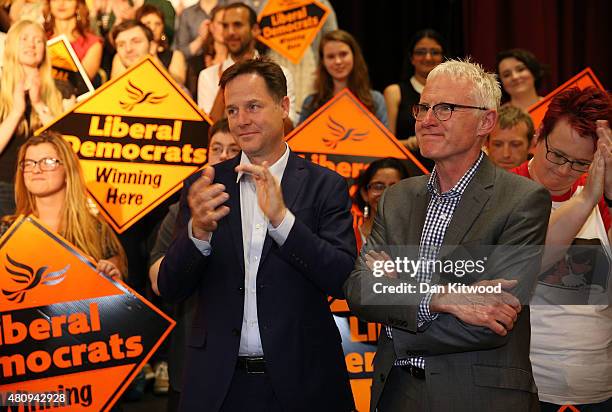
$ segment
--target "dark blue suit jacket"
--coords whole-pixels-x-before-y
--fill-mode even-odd
[[[265,240],[257,277],[257,303],[259,326],[269,376],[276,395],[286,411],[347,411],[353,409],[353,401],[345,365],[340,336],[327,303],[327,295],[343,298],[342,286],[353,268],[355,257],[355,242],[346,181],[336,173],[305,160],[291,152],[281,183],[285,204],[297,218],[282,248],[268,235]],[[198,290],[199,304],[187,350],[187,362],[180,410],[189,411],[218,411],[230,386],[238,354],[244,307],[244,266],[239,186],[234,168],[240,161],[238,157],[215,166],[215,182],[224,184],[229,195],[230,214],[221,220],[211,239],[212,254],[208,257],[203,256],[188,237],[187,226],[190,216],[187,198],[188,189],[200,174],[186,180],[181,199],[177,234],[162,263],[158,283],[162,296],[169,301],[182,300]]]

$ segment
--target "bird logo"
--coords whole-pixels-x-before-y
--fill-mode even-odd
[[[354,128],[347,128],[340,123],[329,116],[329,121],[327,125],[331,132],[332,137],[323,137],[322,139],[324,144],[329,147],[333,149],[337,147],[340,142],[345,141],[354,141],[356,142],[364,140],[368,136],[368,131],[358,131]]]
[[[146,92],[142,89],[138,87],[130,80],[128,80],[128,86],[126,87],[126,91],[128,95],[128,100],[125,101],[121,100],[119,102],[121,107],[127,111],[131,111],[136,105],[146,103],[154,104],[158,104],[162,102],[169,94],[159,95],[155,95],[153,91]]]
[[[59,284],[65,279],[66,273],[70,267],[70,263],[62,269],[53,272],[45,273],[49,266],[44,266],[35,271],[32,267],[14,260],[7,253],[6,258],[10,266],[5,264],[5,268],[12,276],[13,282],[22,285],[22,288],[13,290],[1,290],[2,294],[10,301],[16,301],[16,303],[22,303],[26,296],[27,291],[32,290],[41,283],[45,285],[52,286]]]

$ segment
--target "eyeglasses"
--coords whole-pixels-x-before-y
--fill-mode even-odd
[[[442,51],[437,49],[433,49],[419,48],[420,49],[416,49],[413,51],[413,55],[419,57],[423,57],[427,55],[428,53],[433,57],[439,57],[443,55]]]
[[[374,192],[382,192],[388,187],[386,184],[379,182],[374,182],[372,183],[371,183],[366,186],[367,190]]]
[[[591,162],[573,161],[569,159],[563,155],[553,150],[550,150],[548,144],[548,136],[546,136],[545,141],[545,146],[547,151],[546,155],[546,159],[552,163],[560,166],[566,163],[570,163],[570,168],[575,171],[585,173],[583,172],[588,172]]]
[[[23,172],[32,172],[37,164],[41,171],[52,171],[56,169],[61,163],[61,161],[57,159],[51,158],[43,158],[37,161],[27,159],[20,162],[19,166]]]
[[[430,108],[432,109],[435,117],[440,121],[446,121],[450,119],[454,110],[459,109],[466,109],[489,110],[485,107],[481,107],[457,104],[447,103],[443,102],[437,104],[433,106],[426,104],[414,104],[412,107],[412,113],[414,117],[417,121],[422,121],[425,119],[426,115]]]

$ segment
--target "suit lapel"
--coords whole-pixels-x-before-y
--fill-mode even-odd
[[[460,244],[489,199],[495,176],[495,168],[485,155],[482,161],[471,182],[470,182],[454,212],[452,219],[445,235],[443,245],[448,246]]]
[[[428,174],[427,177],[424,181],[424,183],[416,194],[416,199],[406,199],[407,204],[412,204],[412,209],[410,215],[409,231],[405,233],[410,233],[408,238],[404,240],[404,244],[414,244],[416,238],[417,246],[420,242],[420,241],[426,217],[428,205],[431,197],[427,188],[427,183],[429,176]]]

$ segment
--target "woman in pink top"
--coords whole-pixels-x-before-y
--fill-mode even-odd
[[[89,12],[85,0],[49,0],[49,8],[50,12],[45,23],[45,28],[50,39],[64,33],[70,42],[90,79],[96,75],[100,67],[103,49],[102,44],[102,39],[94,34],[90,29],[89,18]]]

